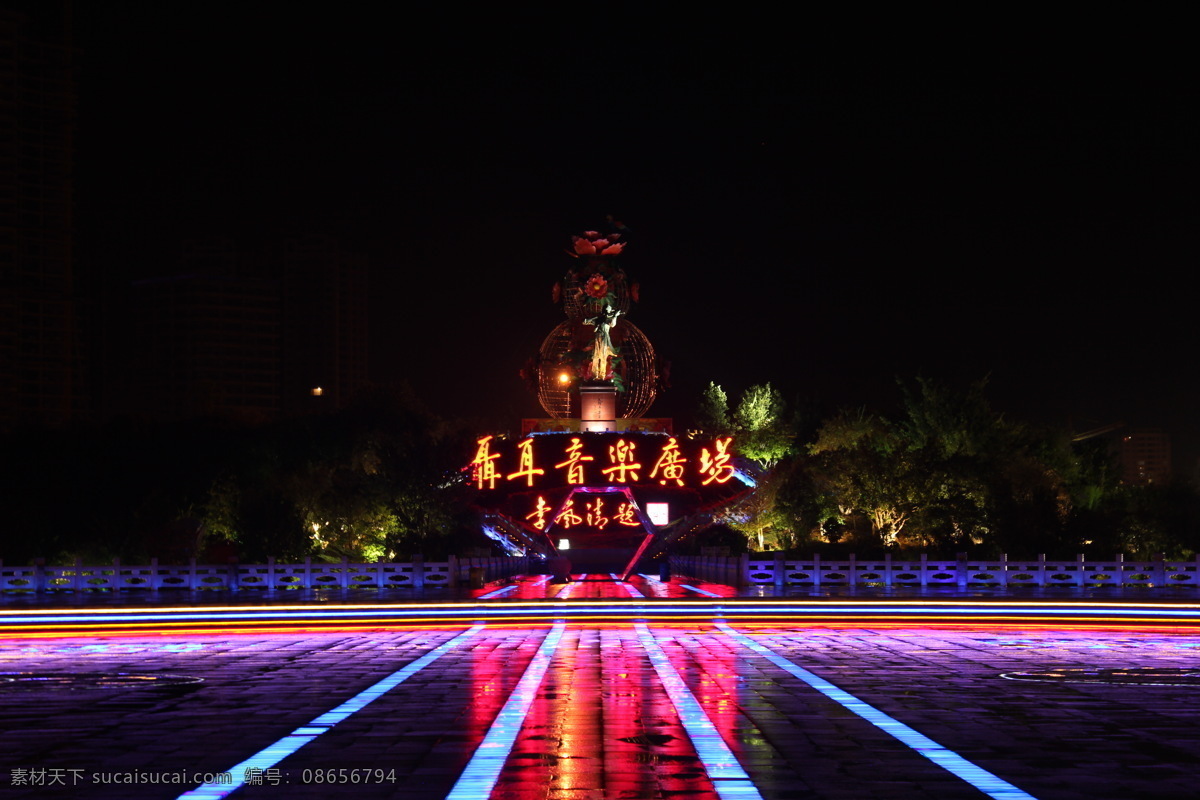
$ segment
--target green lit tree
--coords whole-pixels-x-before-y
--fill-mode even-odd
[[[722,387],[714,382],[710,382],[703,392],[696,415],[696,420],[699,427],[706,432],[715,435],[721,435],[729,432],[732,428],[728,403],[728,398]]]
[[[791,420],[785,418],[785,404],[781,393],[767,384],[751,386],[741,398],[734,416],[737,451],[744,456],[755,461],[765,469],[770,470],[792,451],[795,435]]]

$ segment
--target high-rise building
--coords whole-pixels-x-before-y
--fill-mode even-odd
[[[22,14],[0,9],[0,429],[23,424],[63,424],[83,412],[82,374],[78,332],[78,305],[73,270],[73,176],[77,102],[73,52],[65,34],[55,37]]]
[[[1167,483],[1171,476],[1171,448],[1169,436],[1160,429],[1134,429],[1122,434],[1118,449],[1123,483],[1131,485],[1146,485]]]
[[[364,256],[345,251],[333,238],[315,235],[285,239],[280,256],[283,320],[282,404],[285,415],[343,408],[368,382],[368,263]]]
[[[125,410],[148,419],[174,420],[205,416],[229,417],[254,422],[276,419],[280,413],[280,374],[281,348],[279,283],[243,268],[238,250],[226,239],[187,243],[180,268],[175,274],[134,282],[130,307],[133,337],[130,348],[131,366],[123,403]]]
[[[130,337],[120,348],[128,364],[124,385],[109,390],[111,411],[150,419],[176,420],[202,416],[220,416],[256,421],[343,408],[368,381],[367,343],[368,333],[367,261],[360,256],[343,251],[333,239],[310,236],[286,240],[266,258],[250,258],[230,240],[217,238],[186,243],[179,267],[159,277],[133,282],[128,307]]]

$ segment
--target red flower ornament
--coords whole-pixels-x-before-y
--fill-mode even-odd
[[[584,290],[587,295],[594,298],[604,298],[608,293],[608,286],[607,281],[601,274],[597,273],[590,277],[585,283]]]

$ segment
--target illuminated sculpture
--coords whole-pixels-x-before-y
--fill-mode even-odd
[[[580,400],[572,401],[582,388],[600,385],[610,386],[616,390],[615,417],[629,419],[643,416],[656,396],[659,379],[654,350],[646,336],[626,318],[632,303],[638,300],[638,284],[629,285],[625,271],[614,263],[626,246],[619,233],[603,236],[598,231],[587,231],[573,238],[569,254],[581,262],[569,270],[563,280],[554,286],[554,301],[561,302],[567,320],[556,327],[544,341],[528,377],[535,385],[540,403],[551,418],[566,419],[577,415]]]
[[[598,316],[583,320],[586,325],[594,326],[596,330],[593,337],[591,363],[588,377],[593,381],[598,380],[609,379],[611,375],[610,361],[617,356],[617,351],[613,346],[611,336],[611,330],[621,312],[606,305]]]
[[[639,285],[631,282],[616,261],[626,246],[620,235],[589,231],[573,238],[569,253],[577,262],[553,289],[553,302],[561,304],[567,319],[556,326],[523,372],[551,419],[523,420],[521,439],[505,434],[479,436],[470,466],[470,482],[476,489],[474,503],[484,516],[483,532],[510,551],[554,556],[569,546],[573,560],[607,572],[623,565],[626,575],[653,543],[692,529],[753,488],[753,481],[733,466],[730,436],[711,439],[673,436],[671,420],[644,418],[664,379],[649,340],[628,318],[631,305],[639,300]]]

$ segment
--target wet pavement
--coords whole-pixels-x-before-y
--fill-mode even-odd
[[[502,622],[440,628],[409,626],[373,631],[76,636],[0,639],[0,792],[6,797],[159,798],[193,796],[410,798],[847,798],[1073,798],[1190,797],[1200,793],[1200,628],[1160,632],[1139,629],[985,625],[744,624],[711,618],[686,622],[544,622],[516,627]],[[596,598],[735,596],[728,586],[637,578],[627,585],[595,576],[565,585],[533,580],[432,597],[441,600],[570,600]],[[224,773],[248,784],[197,784],[205,773]],[[305,598],[284,601],[352,603],[340,593]],[[104,605],[104,598],[58,598],[63,606]],[[137,606],[147,598],[119,596],[107,604]],[[4,610],[30,606],[30,598],[5,599]],[[241,592],[237,604],[264,602]]]

